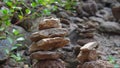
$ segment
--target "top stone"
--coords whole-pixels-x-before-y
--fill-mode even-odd
[[[82,51],[86,51],[93,50],[98,47],[98,43],[96,42],[90,42],[84,45],[84,46],[79,49]]]
[[[50,19],[45,19],[41,22],[40,22],[39,26],[39,30],[47,29],[52,28],[61,28],[63,26],[60,24],[60,20],[56,18],[52,18]]]

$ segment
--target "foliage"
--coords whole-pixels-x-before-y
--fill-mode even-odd
[[[12,33],[11,33],[7,30],[10,28],[12,21],[11,23],[12,18],[16,15],[18,19],[16,23],[14,24],[17,24],[25,20],[25,19],[32,18],[34,19],[35,18],[38,16],[47,16],[51,14],[52,12],[57,11],[58,7],[58,5],[57,5],[58,3],[61,7],[65,7],[65,9],[69,10],[73,10],[73,8],[71,7],[75,6],[76,2],[75,0],[64,0],[66,1],[62,0],[28,0],[30,2],[26,2],[27,0],[3,0],[1,1],[5,3],[4,8],[3,6],[0,10],[0,33],[2,32],[8,35],[0,35],[0,39],[5,39],[9,40],[9,41],[12,45],[13,46],[10,50],[10,51],[6,49],[5,49],[8,54],[11,58],[13,58],[17,61],[23,60],[22,59],[19,53],[16,52],[15,54],[14,50],[19,49],[17,48],[23,46],[23,45],[16,42],[20,41],[24,41],[25,40],[23,36],[24,35],[21,35],[19,31],[15,29],[12,30]]]
[[[114,57],[110,55],[109,57],[108,55],[108,59],[110,63],[114,64],[114,68],[119,68],[120,67],[117,63],[116,65],[116,61],[115,57]]]

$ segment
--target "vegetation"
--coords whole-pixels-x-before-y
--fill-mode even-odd
[[[110,55],[109,57],[108,55],[108,59],[110,63],[114,64],[114,68],[119,68],[119,66],[120,65],[116,64],[116,60],[115,57],[114,57]]]
[[[12,58],[18,62],[23,61],[24,59],[21,55],[17,50],[19,47],[23,47],[24,45],[18,42],[20,41],[24,41],[25,39],[23,35],[22,34],[21,35],[19,30],[15,29],[12,30],[12,33],[7,30],[11,27],[11,24],[19,24],[23,21],[27,19],[35,19],[37,17],[44,16],[48,16],[59,9],[60,8],[64,8],[66,10],[70,10],[68,11],[74,12],[75,7],[77,3],[77,1],[75,0],[27,0],[30,2],[26,2],[26,0],[2,0],[3,3],[4,1],[4,5],[0,10],[0,40],[5,39],[7,39],[10,43],[12,46],[12,48],[10,50],[6,49],[5,50],[8,55]],[[113,63],[115,66],[115,68],[117,68],[120,66],[116,64],[115,63],[115,58],[111,56],[108,57],[109,61],[109,62]],[[13,17],[16,17],[17,19],[17,21],[12,22]]]
[[[58,0],[30,0],[28,4],[28,2],[25,1],[27,0],[3,0],[1,1],[5,3],[3,7],[0,10],[0,33],[6,33],[4,34],[6,35],[2,35],[0,34],[0,39],[6,39],[12,44],[12,48],[10,50],[6,49],[5,49],[7,54],[12,58],[16,60],[16,61],[20,61],[23,60],[23,59],[19,53],[14,51],[18,49],[18,47],[21,47],[25,45],[23,45],[18,43],[19,41],[23,41],[25,40],[22,34],[20,34],[19,30],[14,29],[13,28],[12,33],[7,30],[8,29],[10,28],[12,22],[14,24],[18,24],[20,23],[26,19],[32,18],[33,19],[39,16],[44,16],[48,15],[47,16],[51,14],[52,12],[57,11],[58,7],[59,4],[59,7],[63,7],[61,8],[66,7],[64,8],[68,10],[72,10],[75,9],[71,7],[74,6],[75,6],[76,3],[75,0],[68,0],[64,1]],[[13,22],[12,19],[13,17],[17,17],[17,21]]]

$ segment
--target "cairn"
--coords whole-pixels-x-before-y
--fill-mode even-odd
[[[69,43],[69,39],[65,38],[65,37],[68,33],[67,29],[63,28],[62,27],[62,26],[59,19],[53,18],[49,19],[44,19],[41,23],[40,21],[39,27],[39,31],[32,34],[30,38],[33,42],[30,46],[29,48],[29,52],[31,53],[30,57],[31,59],[35,59],[38,61],[31,66],[34,68],[65,68],[64,64],[63,63],[60,59],[61,55],[60,53],[55,51],[56,49],[61,48],[68,44]]]
[[[80,63],[77,67],[78,68],[114,68],[113,64],[110,64],[109,62],[101,60],[98,59],[98,54],[96,49],[98,48],[98,43],[96,42],[90,42],[86,44],[82,47],[79,49],[81,50],[78,56],[77,55],[77,59],[81,62]]]

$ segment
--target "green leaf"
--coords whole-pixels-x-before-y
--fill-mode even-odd
[[[19,33],[19,31],[15,29],[12,30],[14,31],[12,31],[14,35],[18,35]]]
[[[31,10],[29,9],[27,9],[25,10],[26,14],[30,14],[31,12]]]
[[[13,46],[17,46],[18,47],[23,45],[21,44],[16,44]]]
[[[57,6],[53,6],[52,9],[52,11],[55,11],[59,8]]]
[[[7,37],[7,39],[10,43],[11,45],[13,43],[13,39],[9,37]]]
[[[15,9],[20,10],[23,8],[21,7],[19,7],[14,6],[11,8]]]
[[[19,19],[22,20],[23,18],[23,16],[22,15],[18,15]]]
[[[6,54],[9,54],[10,52],[6,47],[5,50]]]
[[[11,56],[12,58],[19,62],[20,60],[21,62],[22,58],[18,52],[17,55],[13,54]]]
[[[110,55],[109,57],[108,55],[108,59],[110,63],[115,63],[115,58],[114,57]]]
[[[0,31],[4,31],[5,29],[5,27],[0,27]]]
[[[12,51],[18,48],[19,47],[13,46],[11,49]]]
[[[11,7],[13,6],[13,3],[9,1],[7,1],[6,4]]]
[[[17,41],[24,41],[26,39],[24,37],[21,37],[17,38]]]
[[[10,26],[11,25],[10,20],[6,20],[8,21],[5,21],[6,26]]]
[[[44,9],[43,12],[45,15],[50,15],[51,13],[52,12],[48,9]]]
[[[8,14],[8,10],[6,9],[2,9],[1,12],[3,12],[1,13],[5,15]]]
[[[38,5],[34,2],[32,2],[31,5],[32,7],[36,7]]]
[[[7,38],[5,37],[7,36],[0,36],[0,40],[3,39]]]

